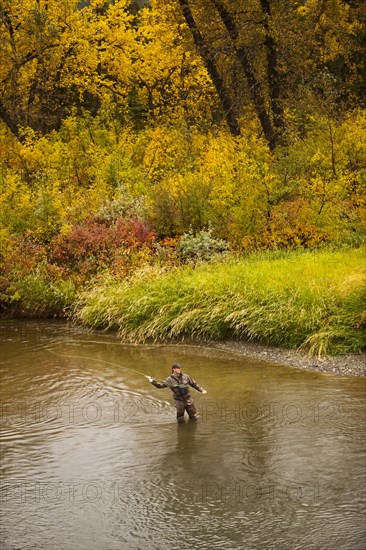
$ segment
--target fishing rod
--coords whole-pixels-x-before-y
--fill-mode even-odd
[[[123,347],[139,347],[139,344],[127,342],[122,342],[124,343],[119,342],[115,342],[99,340],[79,340],[71,339],[73,340],[69,342],[65,342],[66,345],[71,344],[71,345],[76,344],[92,344],[115,345],[123,345]],[[157,344],[149,345],[143,344],[145,350],[146,349],[155,349],[159,348],[164,347],[167,345],[165,344]]]
[[[60,354],[56,352],[51,350],[46,350],[50,353],[55,355],[59,357],[71,358],[80,359],[85,359],[89,361],[95,361],[103,363],[120,368],[131,371],[141,376],[145,376],[143,377],[148,378],[150,377],[134,369],[122,365],[107,361],[96,358],[94,358],[83,356],[64,354]]]

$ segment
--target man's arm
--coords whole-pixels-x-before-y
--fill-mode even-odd
[[[189,384],[198,391],[204,394],[208,393],[207,392],[207,391],[200,386],[195,380],[190,377],[189,378]]]
[[[154,378],[150,376],[146,376],[146,377],[150,383],[151,383],[156,387],[160,389],[163,388],[168,387],[166,381],[159,382],[154,379]]]

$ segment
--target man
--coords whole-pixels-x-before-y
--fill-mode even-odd
[[[194,381],[191,377],[186,374],[183,374],[181,365],[176,363],[172,365],[172,374],[162,382],[158,382],[150,376],[146,377],[156,388],[164,388],[166,387],[171,389],[173,393],[173,398],[177,413],[177,421],[180,422],[184,421],[184,414],[186,409],[190,420],[197,420],[196,408],[189,392],[189,386],[191,386],[201,393],[206,394],[207,392]]]

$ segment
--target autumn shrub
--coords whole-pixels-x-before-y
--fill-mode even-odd
[[[4,279],[11,276],[14,279],[20,279],[36,268],[37,265],[46,261],[47,255],[45,246],[33,242],[26,237],[20,236],[12,236],[4,239],[0,254],[1,264],[0,272],[4,285]]]
[[[45,246],[35,243],[24,237],[12,237],[7,244],[5,251],[2,255],[0,274],[0,308],[2,312],[8,315],[25,316],[29,317],[63,315],[75,297],[76,282],[73,277],[69,279],[63,269],[48,262],[47,257],[47,250]]]
[[[174,267],[180,263],[179,256],[180,237],[176,237],[172,238],[166,238],[158,240],[156,247],[156,254],[155,261],[156,265],[161,266],[161,265],[166,266]]]
[[[87,219],[83,224],[75,225],[69,233],[61,233],[47,245],[37,243],[28,236],[9,236],[8,232],[2,231],[4,237],[1,255],[0,284],[0,302],[3,311],[21,313],[28,316],[53,312],[62,315],[75,289],[79,288],[93,277],[106,270],[122,276],[142,265],[148,264],[156,259],[156,245],[155,236],[141,220],[107,219],[94,217]]]
[[[179,242],[178,249],[178,254],[182,261],[187,262],[195,262],[208,260],[212,259],[216,256],[221,255],[228,250],[228,245],[224,240],[213,237],[211,228],[206,229],[194,234],[192,230],[191,230],[183,235]]]
[[[68,274],[77,273],[82,274],[85,280],[105,269],[120,270],[133,265],[137,257],[142,261],[150,255],[155,243],[155,236],[141,220],[107,220],[93,217],[79,225],[75,225],[67,235],[60,235],[51,243],[49,255],[51,261],[65,269]]]
[[[312,249],[320,247],[324,245],[328,242],[336,241],[339,233],[334,223],[329,223],[324,226],[326,222],[317,220],[317,215],[309,201],[299,198],[293,200],[285,201],[273,208],[269,218],[255,234],[249,235],[243,238],[242,243],[243,250],[247,251],[254,250],[276,250],[280,249],[289,250],[300,248],[301,249]]]

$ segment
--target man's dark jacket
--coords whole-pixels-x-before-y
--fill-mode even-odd
[[[154,379],[152,381],[153,385],[158,388],[162,388],[167,387],[171,389],[173,393],[173,398],[176,400],[180,400],[184,401],[190,398],[191,396],[189,392],[189,386],[194,387],[197,391],[202,392],[203,388],[196,383],[189,375],[180,372],[180,375],[176,376],[173,374],[160,383]]]

